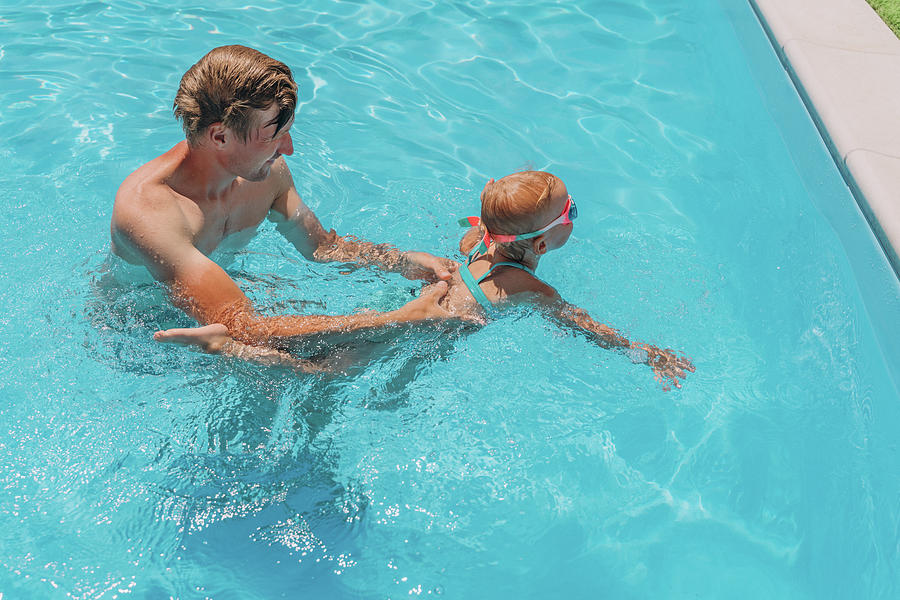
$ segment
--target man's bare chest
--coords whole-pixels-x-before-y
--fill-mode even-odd
[[[233,238],[239,238],[246,244],[268,213],[271,203],[267,198],[254,198],[241,195],[220,202],[200,204],[190,201],[184,209],[194,246],[207,255],[217,248],[227,239],[230,246]]]

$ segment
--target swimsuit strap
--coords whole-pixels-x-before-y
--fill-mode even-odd
[[[481,289],[471,272],[469,266],[471,259],[471,254],[470,256],[470,260],[458,270],[463,282],[469,290],[472,295],[481,306],[487,310],[488,310],[493,306]]]
[[[497,267],[504,266],[509,266],[513,267],[518,268],[527,272],[533,276],[535,275],[534,270],[519,263],[515,262],[498,262],[493,265],[479,278],[475,281],[479,284],[493,272]]]
[[[497,267],[504,266],[509,266],[521,269],[534,276],[534,270],[519,263],[515,262],[500,262],[493,265],[480,277],[476,280],[469,269],[480,249],[476,248],[471,252],[465,265],[459,270],[461,278],[464,283],[478,303],[487,310],[492,308],[492,304],[478,285],[493,272]]]

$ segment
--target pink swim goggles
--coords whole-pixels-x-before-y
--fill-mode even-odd
[[[566,203],[560,216],[547,225],[535,231],[526,233],[510,235],[511,234],[491,234],[485,227],[485,235],[482,241],[483,249],[479,248],[478,252],[484,252],[490,244],[492,240],[499,242],[510,242],[533,238],[546,232],[558,225],[571,224],[577,216],[577,206],[569,194]],[[459,220],[459,225],[465,227],[471,226],[474,227],[481,225],[481,221],[480,217],[467,217]]]

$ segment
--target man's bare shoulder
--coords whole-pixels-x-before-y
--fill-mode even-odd
[[[143,165],[127,177],[120,186],[116,194],[111,222],[113,252],[133,262],[143,262],[135,253],[141,240],[152,243],[157,236],[152,235],[154,231],[164,228],[174,232],[181,230],[185,220],[184,215],[179,206],[177,193],[166,182],[180,162],[179,146],[175,146],[172,150]]]
[[[270,177],[268,178],[273,186],[277,189],[285,189],[293,184],[292,176],[289,168],[283,156],[279,156],[273,163]]]
[[[283,157],[279,157],[274,164],[270,176],[274,196],[274,200],[270,208],[269,218],[277,223],[288,221],[292,222],[304,231],[305,236],[324,234],[324,230],[316,216],[300,196],[295,186],[291,172]]]
[[[282,212],[287,202],[287,198],[288,194],[291,190],[295,190],[293,178],[290,170],[283,156],[280,156],[273,164],[269,175],[264,183],[267,196],[272,198],[272,209]]]
[[[129,175],[120,186],[116,194],[114,210],[121,207],[129,208],[133,205],[141,206],[146,202],[162,199],[172,193],[171,187],[166,182],[180,165],[185,155],[184,142],[181,142],[165,153],[141,166]]]

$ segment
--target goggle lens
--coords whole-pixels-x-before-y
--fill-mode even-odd
[[[568,217],[570,221],[576,219],[578,215],[577,207],[574,200],[571,200],[571,202],[568,213]]]

